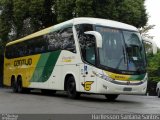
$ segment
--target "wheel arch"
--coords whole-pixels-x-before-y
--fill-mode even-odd
[[[74,78],[76,85],[76,90],[77,92],[79,88],[78,83],[78,79],[77,81],[78,78],[74,75],[76,74],[71,73],[67,73],[64,78],[64,90],[66,90],[66,84],[69,77],[74,77]]]

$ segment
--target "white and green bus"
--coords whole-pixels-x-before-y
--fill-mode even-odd
[[[74,98],[78,97],[81,93],[98,94],[105,95],[107,99],[112,100],[116,99],[119,94],[145,94],[147,87],[147,79],[145,51],[142,39],[136,28],[130,25],[110,20],[94,18],[77,18],[58,24],[9,43],[6,46],[4,62],[4,85],[12,86],[14,92],[22,92],[28,89],[40,89],[43,91],[52,90],[53,93],[58,90],[62,90],[67,91],[69,97]]]

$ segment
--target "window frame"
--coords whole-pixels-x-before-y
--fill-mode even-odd
[[[97,60],[98,58],[97,62],[98,60],[97,66],[100,70],[101,69],[105,70],[119,74],[134,75],[138,75],[146,73],[147,70],[141,71],[143,72],[133,71],[119,70],[105,66],[101,65],[100,63],[99,48],[95,51],[97,51]],[[99,25],[94,25],[94,31],[96,31],[96,27],[106,27],[107,28],[120,30],[122,33],[123,38],[124,36],[123,31],[135,32],[139,32],[137,31],[127,29],[123,29],[114,27]],[[126,48],[126,44],[124,47]]]
[[[77,52],[76,48],[76,44],[74,39],[73,26],[69,26],[61,29],[55,30],[57,31],[50,32],[46,34],[36,37],[23,41],[10,45],[6,46],[5,49],[5,57],[8,59],[12,59],[21,57],[30,56],[38,54],[40,54],[52,52],[62,50],[71,51],[69,52],[75,53]],[[38,51],[40,52],[35,52],[35,48],[36,50],[35,46],[33,47],[32,45],[35,44],[38,46],[37,44],[40,43],[45,45],[40,47],[43,48],[41,47],[45,47],[46,48],[47,45],[47,47],[49,46],[49,41],[46,37],[48,36],[46,35],[52,34],[58,32],[58,33],[65,30],[65,29],[69,29],[67,28],[71,28],[72,32],[72,37],[73,35],[72,39],[74,43],[74,48],[75,52],[73,52],[70,50],[58,48],[59,49],[49,50],[48,48],[46,49],[45,48],[44,52],[40,51],[42,52]],[[19,46],[26,46],[28,47],[32,46],[30,49],[26,49],[25,51],[29,51],[29,50],[33,51],[32,50],[31,48],[34,48],[34,52],[26,54],[20,55],[21,54],[17,52],[20,50],[22,51],[23,50],[18,47],[18,49],[17,46],[21,45]],[[17,49],[16,51],[13,51],[13,49],[14,45]],[[7,55],[11,53],[14,54],[14,55]],[[18,55],[15,55],[16,54],[14,53],[18,53]],[[38,41],[42,41],[43,42],[38,42]],[[10,47],[12,47],[11,51],[10,48]]]
[[[95,49],[94,47],[95,55],[95,64],[93,64],[85,60],[82,54],[81,46],[80,45],[79,38],[77,30],[77,26],[80,25],[91,25],[92,27],[93,32],[95,29],[95,28],[94,24],[91,24],[85,23],[83,24],[78,24],[74,25],[76,31],[77,41],[78,39],[77,43],[78,41],[78,45],[80,53],[81,59],[83,62],[83,63],[88,64],[92,66],[98,67],[98,60],[97,56],[98,58],[97,44],[96,39],[95,42]]]

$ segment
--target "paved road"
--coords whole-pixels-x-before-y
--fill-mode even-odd
[[[122,113],[152,113],[160,113],[160,99],[155,96],[142,96],[124,95],[120,95],[116,101],[114,102],[110,102],[106,100],[104,96],[100,95],[82,95],[82,97],[78,100],[72,100],[68,98],[64,92],[60,92],[55,94],[56,95],[49,96],[51,95],[43,95],[39,93],[41,92],[35,91],[31,92],[33,93],[28,94],[24,94],[12,93],[11,89],[1,88],[0,91],[0,113],[25,113],[30,114],[30,113],[34,114],[39,113],[59,114],[57,113],[66,114],[64,113],[71,114],[75,113],[81,114],[86,113],[84,114],[91,113],[117,113],[115,114]]]

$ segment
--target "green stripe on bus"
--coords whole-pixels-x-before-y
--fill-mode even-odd
[[[55,65],[59,57],[61,51],[57,51],[53,52],[42,54],[37,65],[31,80],[31,82],[44,82],[48,80],[51,75],[53,70],[54,70]]]
[[[50,56],[49,56],[45,66],[44,65],[43,71],[40,77],[39,82],[44,82],[48,80],[51,74],[54,69],[56,63],[59,57],[60,53],[60,51],[58,51],[50,53]]]
[[[128,79],[133,81],[136,80],[143,80],[146,74],[143,74],[139,75],[133,75]]]

